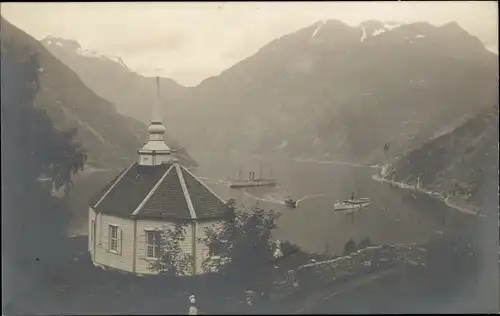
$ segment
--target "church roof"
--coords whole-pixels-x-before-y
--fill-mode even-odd
[[[192,173],[177,162],[167,163],[154,166],[140,165],[134,162],[101,190],[91,201],[91,207],[97,212],[122,217],[131,217],[139,219],[178,220],[198,219],[199,220],[224,218],[230,214],[231,210],[226,206],[225,202]]]

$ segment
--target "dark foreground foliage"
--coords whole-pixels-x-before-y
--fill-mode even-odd
[[[83,169],[86,158],[85,152],[76,138],[76,130],[62,131],[55,129],[50,119],[44,111],[34,107],[34,101],[39,88],[38,73],[39,68],[36,54],[32,54],[27,46],[21,50],[9,39],[1,38],[1,88],[2,139],[1,143],[2,157],[2,250],[6,279],[3,287],[11,294],[23,290],[25,286],[30,287],[41,284],[56,275],[59,267],[66,259],[64,228],[67,223],[68,215],[64,197],[60,198],[53,197],[52,190],[63,190],[67,193],[72,184],[71,178],[73,174]]]
[[[227,276],[234,282],[245,284],[252,280],[264,278],[267,276],[269,268],[273,266],[275,258],[273,256],[274,251],[271,239],[273,231],[277,227],[276,220],[279,216],[276,212],[255,207],[252,211],[247,212],[233,208],[235,216],[230,220],[224,222],[220,228],[212,227],[206,229],[205,234],[200,240],[208,246],[209,252],[209,258],[216,255],[227,262],[215,262],[208,260],[204,262],[204,269],[209,270],[214,269]]]

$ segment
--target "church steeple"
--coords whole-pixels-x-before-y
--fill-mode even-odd
[[[160,107],[160,88],[159,77],[156,77],[156,97],[154,100],[152,112],[151,121],[152,124],[162,124],[161,120]]]
[[[164,139],[165,128],[162,123],[160,108],[160,100],[159,77],[156,77],[156,97],[153,103],[151,119],[151,122],[148,128],[148,141],[142,148],[138,150],[139,156],[139,165],[148,165],[152,166],[159,165],[165,162],[169,162],[176,159],[171,155],[172,151],[165,142]]]

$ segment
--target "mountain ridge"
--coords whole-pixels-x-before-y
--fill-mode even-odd
[[[321,120],[337,115],[340,108],[344,111],[358,103],[368,103],[359,94],[369,96],[381,90],[396,90],[395,96],[404,94],[397,89],[405,75],[408,81],[413,79],[409,76],[417,77],[416,82],[410,82],[417,90],[419,83],[424,83],[425,79],[421,68],[408,66],[408,62],[418,57],[433,76],[440,76],[435,71],[435,66],[440,64],[438,60],[431,68],[428,59],[430,46],[435,46],[435,41],[443,36],[439,30],[442,27],[434,27],[429,24],[417,24],[417,26],[425,25],[438,33],[431,42],[420,48],[411,47],[413,43],[404,39],[405,35],[421,31],[412,24],[401,26],[374,38],[391,40],[391,35],[400,33],[399,42],[393,43],[382,43],[386,46],[373,46],[381,41],[370,41],[361,42],[362,32],[359,28],[350,27],[344,23],[326,21],[322,26],[316,37],[323,36],[331,40],[320,46],[319,52],[316,45],[305,45],[305,41],[310,42],[310,37],[316,30],[315,24],[272,41],[257,53],[227,69],[219,76],[201,84],[196,92],[201,94],[200,99],[209,100],[214,97],[214,90],[219,82],[219,99],[229,98],[225,91],[230,90],[232,94],[239,89],[246,90],[246,95],[240,95],[240,102],[244,102],[256,95],[263,95],[258,101],[266,105],[261,107],[255,104],[246,106],[256,111],[260,110],[264,111],[274,103],[284,103],[283,100],[274,100],[279,92],[280,79],[286,80],[286,93],[290,96],[287,107],[290,112],[298,110],[297,117],[309,117],[306,104],[311,103],[323,95],[329,95],[331,102],[320,99],[322,105],[317,102],[318,115],[322,116],[319,122],[309,119],[310,125],[322,125]],[[464,32],[466,40],[465,48],[458,53],[453,53],[448,44],[440,46],[444,48],[435,55],[444,59],[450,59],[450,53],[456,54],[453,59],[460,59],[460,62],[467,62],[477,54],[477,47],[469,45],[471,36]],[[376,78],[366,79],[380,73],[387,72],[387,68],[394,79],[395,86],[380,86]],[[280,113],[273,121],[263,125],[270,125],[284,118],[283,129],[297,127],[297,122],[286,121],[287,113]],[[480,50],[481,58],[486,58],[491,65],[496,65],[495,54]],[[393,54],[400,59],[401,68],[388,69],[393,60],[383,54],[389,55]],[[321,134],[321,130],[313,133],[305,143],[322,139],[315,134]],[[341,73],[337,76],[332,76],[322,70],[326,66],[334,67],[330,71]],[[474,66],[476,73],[479,66],[484,68],[478,70],[487,72],[494,68],[487,65],[488,69],[480,64]],[[287,139],[282,139],[274,144],[274,147],[286,140],[291,145],[293,136],[288,135]],[[369,60],[374,54],[381,62],[373,63]],[[359,48],[364,45],[371,49],[368,54]],[[443,93],[435,85],[433,94]],[[317,80],[319,88],[310,84],[313,79]],[[266,121],[265,117],[257,117],[253,121]],[[348,33],[337,34],[339,29],[348,30]],[[342,151],[342,147],[333,147],[331,151]],[[327,104],[338,103],[337,110]],[[219,112],[231,111],[229,105]],[[224,99],[220,102],[206,102],[214,104],[225,104]],[[349,68],[343,66],[347,61],[351,61]],[[385,93],[385,98],[391,98],[390,93]],[[379,66],[382,62],[386,63],[388,67]],[[456,65],[450,65],[449,67],[452,72]],[[353,154],[350,158],[356,158],[360,154]],[[426,84],[432,89],[432,81]],[[400,91],[405,91],[408,87],[401,87]],[[352,96],[346,96],[346,92],[352,92]],[[302,154],[296,150],[290,154]],[[308,151],[302,144],[304,154]],[[449,78],[437,78],[441,81]],[[306,111],[300,109],[296,107],[304,107]],[[296,131],[297,135],[305,132]],[[417,96],[419,91],[412,93]],[[460,69],[466,67],[458,65]],[[241,77],[239,81],[234,77]],[[307,87],[311,91],[304,91]],[[380,100],[373,100],[374,104]],[[248,113],[249,117],[255,113]],[[334,42],[331,37],[337,38]],[[295,108],[294,103],[299,103]],[[342,84],[348,82],[354,84]],[[202,101],[190,101],[193,103]],[[238,127],[242,124],[234,124]]]
[[[88,164],[93,167],[124,166],[136,159],[137,149],[142,146],[146,139],[147,129],[144,124],[132,118],[120,115],[112,103],[101,98],[84,84],[78,75],[54,56],[38,41],[1,17],[1,34],[2,49],[9,49],[16,50],[20,58],[25,58],[33,53],[37,55],[40,67],[39,71],[40,89],[35,100],[35,106],[44,109],[51,118],[56,128],[61,129],[67,129],[77,127],[79,137],[88,154]],[[197,164],[182,147],[179,151],[181,160],[190,165]],[[177,145],[177,143],[170,140],[170,144]]]
[[[484,201],[486,186],[491,184],[491,179],[496,176],[498,187],[498,100],[496,105],[467,120],[452,130],[437,137],[410,151],[392,163],[392,172],[387,176],[398,182],[414,185],[419,184],[421,188],[438,192],[443,195],[453,199],[455,203],[473,208],[481,207]]]
[[[141,75],[131,70],[120,57],[103,55],[96,52],[83,49],[77,41],[51,36],[47,36],[40,41],[52,54],[79,74],[83,82],[103,98],[110,101],[115,104],[117,111],[124,115],[135,118],[148,125],[150,119],[148,111],[144,111],[143,105],[150,106],[153,102],[156,95],[155,90],[155,78]],[[190,88],[181,85],[172,79],[161,77],[160,82],[161,95],[167,105],[172,103],[171,100],[174,95],[180,95]],[[169,110],[166,105],[166,110]]]
[[[486,50],[480,41],[453,22],[437,27],[425,22],[403,24],[370,20],[353,27],[337,20],[319,21],[297,31],[272,40],[255,53],[194,87],[165,89],[164,111],[167,130],[189,147],[209,151],[237,150],[249,153],[269,153],[294,157],[331,158],[376,163],[385,158],[382,147],[386,141],[391,143],[390,155],[397,156],[424,142],[444,126],[454,126],[465,117],[474,114],[487,106],[487,100],[494,93],[498,62],[496,55]],[[110,93],[107,98],[120,105],[119,96],[136,94],[131,89],[117,89],[106,83],[99,86]],[[67,63],[74,69],[82,67],[75,61]],[[130,108],[137,106],[127,101]],[[201,142],[199,135],[206,135]]]

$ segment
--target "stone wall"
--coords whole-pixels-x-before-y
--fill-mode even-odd
[[[296,290],[325,284],[351,276],[354,277],[358,275],[366,274],[393,267],[405,265],[425,265],[424,258],[426,250],[417,244],[401,244],[397,245],[367,247],[349,255],[325,261],[306,264],[301,266],[294,270],[289,270],[286,275],[280,281],[276,282],[276,292],[281,293],[280,297]]]

